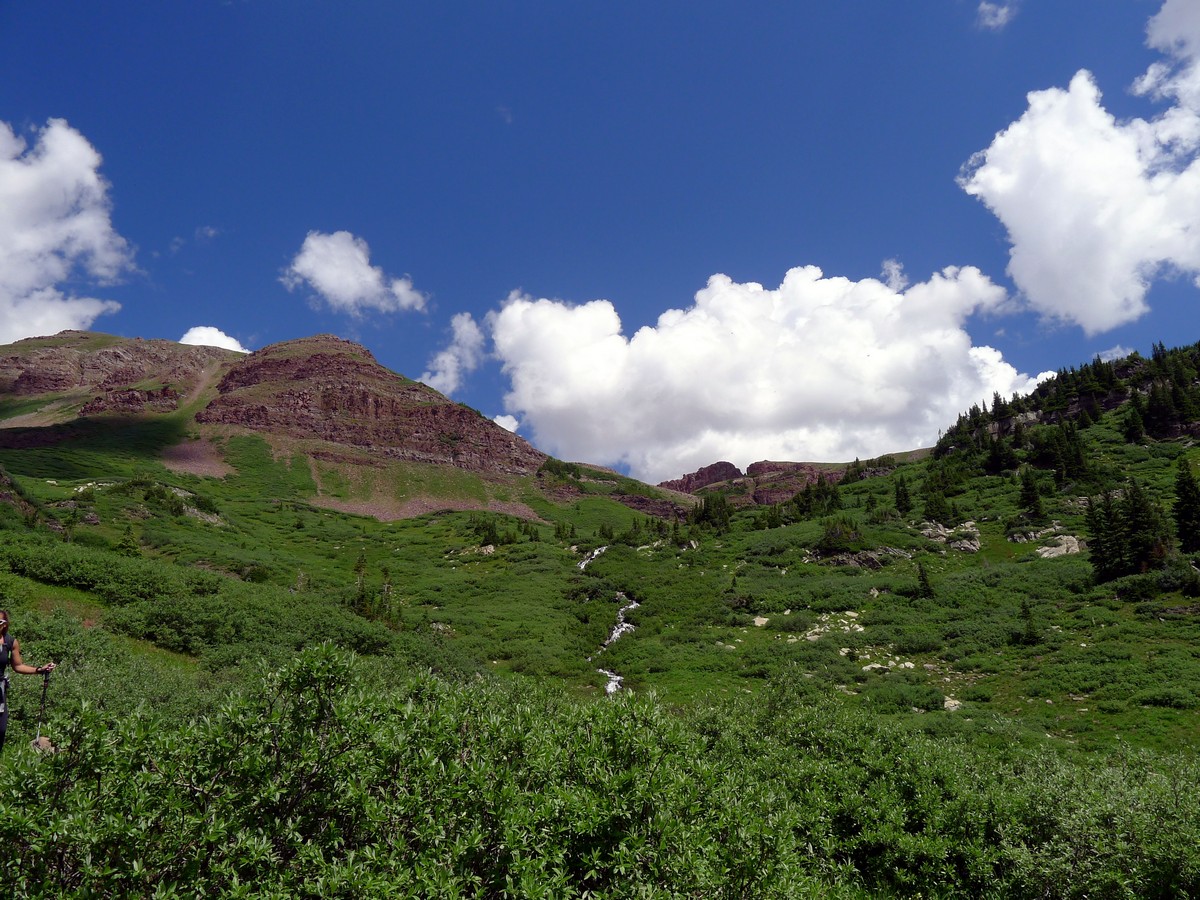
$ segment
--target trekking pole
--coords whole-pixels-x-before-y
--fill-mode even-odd
[[[34,746],[41,747],[41,738],[40,731],[44,715],[51,672],[46,670],[43,674],[43,688],[41,702]]]

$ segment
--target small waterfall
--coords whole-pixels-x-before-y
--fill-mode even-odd
[[[613,695],[621,689],[621,685],[623,677],[609,670],[601,668],[595,671],[606,676],[608,680],[605,687],[606,695]]]
[[[616,597],[620,601],[628,601],[618,610],[616,623],[608,637],[597,652],[588,658],[589,662],[601,653],[622,636],[634,630],[635,626],[627,621],[626,617],[629,612],[641,606],[637,601],[629,601],[624,593],[619,592]],[[600,667],[596,671],[606,676],[608,680],[606,687],[606,694],[610,695],[614,694],[621,689],[622,677],[611,671]]]
[[[616,624],[598,652],[602,651],[624,635],[634,630],[635,626],[626,621],[627,613],[641,605],[636,601],[629,601],[618,610]],[[617,593],[617,599],[624,601],[628,599],[624,593]]]
[[[602,546],[589,553],[587,557],[578,563],[578,567],[581,571],[585,570],[588,564],[605,552],[609,548],[606,546]]]

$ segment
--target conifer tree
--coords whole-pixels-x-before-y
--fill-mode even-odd
[[[1014,426],[1012,433],[1012,445],[1013,449],[1023,449],[1026,444],[1026,430],[1023,422],[1017,421]]]
[[[1122,429],[1123,435],[1128,443],[1139,443],[1145,438],[1144,409],[1139,392],[1134,390],[1130,405],[1126,413]]]
[[[133,529],[131,524],[127,524],[123,533],[122,537],[115,547],[116,551],[122,555],[134,557],[141,555],[141,549],[138,541],[134,534]]]
[[[1041,519],[1044,515],[1044,510],[1036,476],[1032,466],[1025,466],[1022,470],[1021,479],[1020,504],[1026,515],[1035,520]]]
[[[1122,503],[1126,566],[1131,573],[1144,572],[1160,564],[1167,554],[1169,543],[1167,528],[1161,510],[1135,478],[1129,480]]]
[[[1151,389],[1144,418],[1145,429],[1152,436],[1158,438],[1170,437],[1177,417],[1177,410],[1169,389],[1163,384],[1159,382],[1154,384]]]
[[[999,422],[1011,415],[1011,408],[1007,402],[1003,399],[998,391],[993,393],[993,397],[991,413],[994,422]]]
[[[918,562],[917,566],[918,584],[918,597],[925,599],[932,599],[935,595],[926,570],[922,563]]]
[[[1017,468],[1018,460],[1012,445],[1005,438],[993,439],[989,435],[985,435],[984,447],[985,451],[984,470],[989,474],[996,475],[1008,469]]]
[[[942,524],[946,524],[952,520],[951,510],[944,495],[939,491],[933,491],[926,494],[923,510],[924,517],[929,521]]]
[[[899,475],[895,484],[895,504],[897,509],[901,515],[906,515],[912,510],[912,502],[908,487],[903,475]]]
[[[1114,500],[1111,492],[1106,492],[1099,497],[1092,497],[1089,503],[1086,518],[1086,523],[1089,534],[1089,547],[1091,560],[1096,580],[1101,583],[1122,575],[1119,546],[1118,523]]]
[[[1097,581],[1103,582],[1122,576],[1145,572],[1160,565],[1169,552],[1169,531],[1161,510],[1136,479],[1129,480],[1120,499],[1115,501],[1110,492],[1090,502],[1087,517],[1091,560]]]
[[[1200,488],[1191,470],[1191,466],[1186,458],[1180,458],[1175,485],[1175,499],[1173,514],[1181,550],[1185,553],[1192,553],[1200,551]]]

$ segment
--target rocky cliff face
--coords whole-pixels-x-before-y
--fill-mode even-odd
[[[718,462],[676,480],[661,483],[659,487],[695,494],[709,488],[725,490],[731,502],[738,506],[769,505],[788,501],[797,493],[822,476],[829,481],[841,481],[846,467],[809,463],[769,461],[760,461],[750,465],[744,473],[730,462]]]
[[[752,496],[755,504],[768,505],[786,502],[803,489],[823,477],[830,482],[840,482],[845,472],[845,467],[822,464],[791,462],[762,461],[751,464],[747,469],[747,477],[753,480]]]
[[[164,340],[128,339],[88,332],[66,331],[54,336],[26,339],[0,349],[0,392],[25,397],[47,394],[95,394],[99,401],[90,411],[97,412],[110,408],[104,402],[105,395],[112,391],[122,394],[114,404],[126,412],[140,405],[131,391],[141,391],[143,401],[152,401],[160,411],[166,397],[161,391],[168,388],[176,398],[197,386],[213,367],[232,363],[240,355],[220,348],[192,346]]]
[[[218,386],[219,395],[196,418],[201,423],[230,425],[302,439],[312,439],[368,450],[390,458],[454,466],[480,472],[527,475],[536,472],[546,457],[517,435],[510,433],[470,408],[452,402],[429,387],[399,376],[380,365],[365,347],[332,336],[324,335],[272,345],[249,355],[230,369]]]
[[[658,486],[666,489],[678,491],[685,493],[694,493],[705,487],[716,484],[741,478],[743,474],[733,463],[722,461],[702,468],[693,473],[685,475],[679,479],[661,482]]]

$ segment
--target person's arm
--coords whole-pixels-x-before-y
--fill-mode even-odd
[[[50,672],[56,668],[56,664],[52,662],[40,667],[37,667],[24,663],[21,654],[19,641],[14,639],[12,653],[12,667],[13,671],[23,674],[42,674]]]

